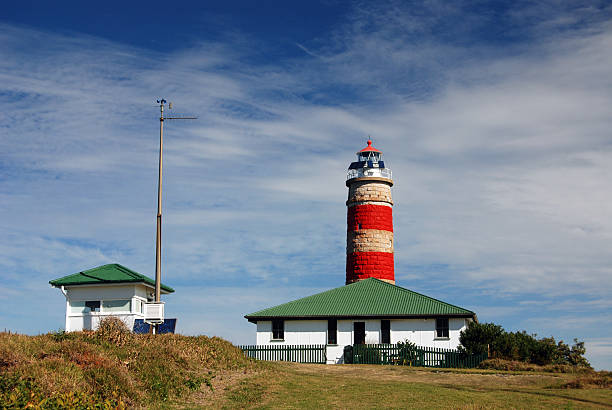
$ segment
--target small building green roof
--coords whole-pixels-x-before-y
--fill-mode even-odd
[[[252,313],[245,316],[249,321],[268,320],[276,318],[290,319],[329,318],[397,318],[450,317],[467,317],[476,319],[475,313],[471,311],[374,278],[369,278],[357,282]]]
[[[155,281],[148,277],[123,266],[119,264],[108,264],[49,281],[52,286],[58,287],[62,286],[85,285],[100,284],[123,283],[144,283],[155,286]],[[174,289],[161,283],[161,289],[168,293],[173,293]]]

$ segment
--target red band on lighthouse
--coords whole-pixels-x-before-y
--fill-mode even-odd
[[[372,277],[389,281],[394,281],[394,254],[385,252],[355,252],[347,255],[346,268],[347,275],[346,282],[351,283],[362,279],[366,279]]]
[[[383,230],[393,232],[392,208],[390,206],[380,205],[357,205],[348,208],[347,217],[347,231],[354,231],[360,229],[372,229]]]

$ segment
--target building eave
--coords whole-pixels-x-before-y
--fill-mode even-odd
[[[474,313],[470,314],[461,314],[455,313],[453,314],[430,314],[400,315],[387,314],[367,315],[313,315],[291,316],[252,316],[248,315],[244,316],[250,323],[256,323],[259,321],[284,320],[326,320],[330,319],[347,320],[387,319],[431,319],[443,317],[454,318],[470,318],[477,321],[476,315]]]
[[[130,282],[126,281],[108,281],[110,282],[101,283],[79,284],[73,284],[57,285],[50,282],[51,287],[68,289],[73,288],[96,287],[121,286],[139,285],[143,285],[148,288],[154,290],[155,286],[143,281],[139,282],[135,281]],[[162,287],[161,290],[161,294],[167,295],[168,294],[174,293],[174,289],[171,292]]]

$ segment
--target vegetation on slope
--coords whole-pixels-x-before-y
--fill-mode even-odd
[[[122,408],[126,407],[245,408],[271,407],[276,408],[360,408],[439,407],[447,408],[470,407],[494,408],[513,407],[607,407],[612,403],[612,373],[567,366],[557,367],[573,373],[553,373],[541,371],[550,369],[518,362],[499,361],[490,367],[507,366],[510,371],[474,369],[428,369],[403,366],[359,365],[310,365],[256,362],[244,357],[241,351],[220,338],[190,337],[175,335],[133,335],[118,322],[106,321],[97,332],[54,333],[38,336],[27,336],[0,332],[0,408]]]
[[[507,332],[500,326],[493,323],[482,323],[470,322],[467,328],[460,333],[460,350],[470,354],[483,354],[488,352],[490,358],[495,358],[541,365],[561,365],[585,368],[592,368],[584,356],[586,350],[583,342],[574,339],[574,345],[569,346],[561,340],[556,342],[554,338],[538,338],[534,335],[530,335],[525,332]]]
[[[60,332],[37,336],[0,333],[0,408],[23,407],[29,406],[47,408],[69,407],[86,408],[112,408],[130,406],[146,406],[180,398],[199,390],[212,389],[219,379],[231,373],[246,373],[258,366],[255,362],[244,357],[241,351],[225,340],[215,337],[210,338],[205,336],[192,337],[177,335],[137,335],[130,333],[120,321],[111,319],[104,322],[96,332]]]
[[[588,371],[584,373],[515,372],[474,369],[442,369],[401,366],[366,365],[310,365],[290,363],[270,363],[272,371],[251,374],[229,390],[224,401],[218,403],[218,407],[235,408],[345,408],[353,409],[390,408],[553,408],[605,408],[612,407],[611,373]]]

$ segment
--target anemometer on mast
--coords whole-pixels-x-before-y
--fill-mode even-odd
[[[165,104],[168,103],[168,109],[172,110],[172,102],[169,103],[163,98],[156,100],[160,108],[159,159],[158,182],[158,196],[156,226],[156,257],[155,280],[155,303],[149,305],[149,311],[157,314],[148,315],[145,311],[145,321],[149,315],[149,323],[155,325],[156,330],[158,323],[163,323],[163,305],[161,302],[161,236],[162,214],[162,176],[163,154],[163,126],[165,120],[194,120],[198,117],[174,116],[164,117],[164,112]]]

